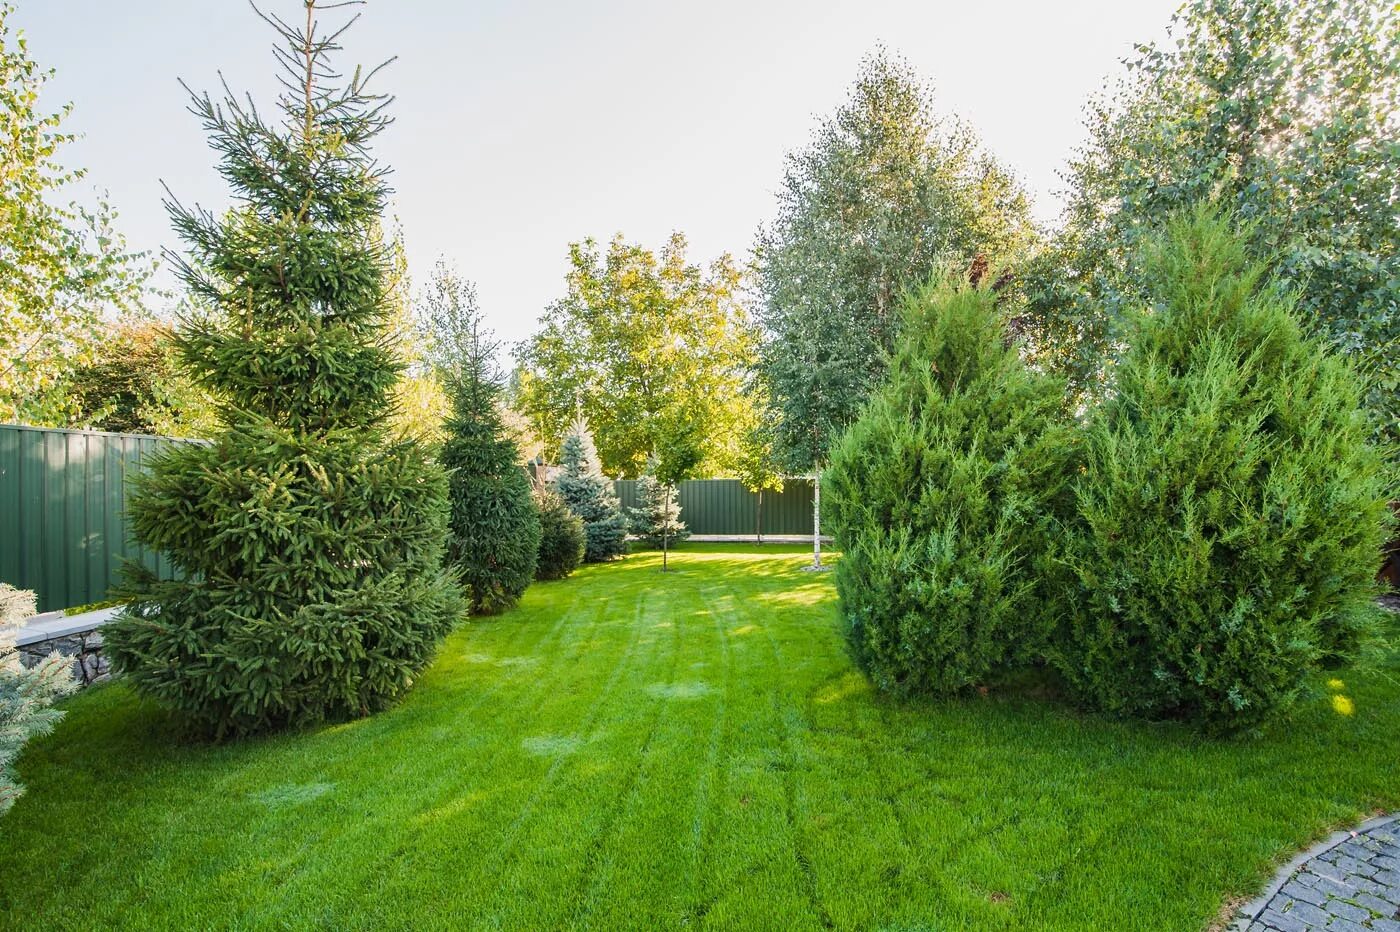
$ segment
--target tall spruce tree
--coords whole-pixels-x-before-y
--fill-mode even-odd
[[[450,562],[463,578],[473,614],[494,614],[513,607],[535,576],[541,537],[540,518],[519,449],[502,421],[500,399],[503,380],[494,362],[497,346],[483,327],[473,288],[440,263],[424,305],[426,323],[434,339],[430,354],[446,387],[452,406],[440,459],[450,473],[451,527]]]
[[[610,481],[604,476],[586,422],[579,418],[564,441],[561,456],[562,472],[555,481],[555,488],[571,510],[584,521],[586,539],[585,562],[603,562],[622,556],[627,552],[627,521]]]
[[[208,445],[173,444],[135,484],[128,511],[137,541],[165,554],[174,570],[167,578],[133,565],[125,592],[132,604],[104,632],[115,663],[137,690],[173,706],[219,735],[370,712],[403,693],[462,610],[461,592],[442,564],[448,529],[447,475],[413,442],[390,440],[385,425],[399,371],[389,334],[386,289],[389,257],[378,229],[387,194],[386,171],[372,157],[368,146],[387,123],[387,98],[367,90],[372,72],[340,76],[329,62],[346,27],[323,32],[315,0],[304,0],[304,24],[262,16],[279,34],[280,120],[271,123],[249,103],[195,94],[191,110],[202,120],[234,197],[233,207],[220,215],[170,202],[171,217],[190,254],[170,259],[204,312],[185,318],[175,338],[184,367],[220,401],[220,430]]]
[[[1026,368],[1008,334],[992,290],[935,281],[907,297],[901,336],[886,382],[834,448],[826,478],[830,522],[843,558],[836,564],[836,581],[852,652],[879,687],[900,694],[951,694],[986,682],[1012,666],[1037,658],[1051,627],[1047,605],[1051,527],[1068,499],[1073,444],[1060,381]]]
[[[1086,703],[1119,714],[1189,718],[1220,729],[1254,726],[1289,708],[1321,661],[1354,659],[1376,625],[1374,576],[1388,521],[1382,453],[1368,442],[1369,424],[1361,404],[1363,381],[1319,339],[1305,337],[1296,312],[1298,298],[1267,280],[1265,264],[1249,259],[1249,237],[1204,208],[1169,222],[1164,238],[1145,253],[1150,303],[1130,320],[1127,352],[1115,369],[1111,396],[1095,411],[1087,433],[1083,471],[1076,480],[1078,520],[1063,559],[1074,575],[1065,594],[1068,626],[1058,660],[1068,682]]]

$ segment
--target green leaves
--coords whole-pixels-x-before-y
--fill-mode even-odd
[[[600,461],[611,476],[622,478],[640,475],[650,455],[665,455],[669,440],[686,437],[698,462],[716,468],[731,457],[751,405],[744,390],[755,349],[755,335],[739,299],[740,273],[726,254],[704,269],[687,262],[685,237],[675,233],[658,255],[616,237],[602,254],[592,239],[571,245],[567,295],[547,309],[542,330],[520,349],[519,358],[525,372],[519,396],[520,407],[549,450],[559,449],[575,420],[582,414],[594,429]]]
[[[901,694],[949,694],[977,686],[1039,656],[1050,633],[1048,554],[1053,524],[1065,502],[1074,446],[1059,382],[1026,369],[1006,334],[993,292],[933,282],[908,296],[902,333],[886,381],[834,448],[823,480],[828,520],[842,554],[835,571],[852,652],[879,687]]]
[[[1298,290],[1298,309],[1308,330],[1322,335],[1374,378],[1365,403],[1376,416],[1378,436],[1390,444],[1400,438],[1400,396],[1390,389],[1400,356],[1400,223],[1394,181],[1400,170],[1394,126],[1400,111],[1400,14],[1393,5],[1365,0],[1316,0],[1299,3],[1280,0],[1193,0],[1172,20],[1173,48],[1143,47],[1119,90],[1092,103],[1088,120],[1089,142],[1071,164],[1066,229],[1028,277],[1037,352],[1042,360],[1067,372],[1080,390],[1093,394],[1101,387],[1104,365],[1116,352],[1125,309],[1149,294],[1137,254],[1174,211],[1215,199],[1246,223],[1250,257],[1267,262],[1282,285]]]
[[[955,120],[934,117],[928,90],[906,65],[878,53],[865,61],[846,104],[820,125],[810,147],[789,156],[776,223],[760,235],[756,248],[763,334],[761,371],[775,411],[774,446],[780,461],[790,470],[806,473],[825,460],[827,450],[881,380],[900,325],[899,302],[906,286],[917,287],[944,262],[964,269],[979,255],[1000,267],[1016,264],[1036,241],[1027,198],[1013,176],[982,150],[972,129]]]
[[[1115,369],[1112,395],[1092,411],[1086,437],[1084,470],[1075,483],[1076,519],[1066,536],[1062,562],[1071,574],[1062,595],[1066,627],[1059,640],[1057,665],[1082,701],[1114,713],[1152,717],[1186,717],[1220,730],[1254,726],[1285,713],[1302,691],[1306,676],[1323,661],[1354,660],[1374,632],[1374,573],[1388,523],[1382,454],[1368,443],[1367,421],[1359,415],[1361,382],[1344,362],[1301,331],[1291,299],[1264,278],[1264,266],[1248,258],[1248,245],[1227,222],[1204,210],[1173,220],[1167,237],[1146,252],[1152,309],[1130,317],[1127,351]]]
[[[37,109],[41,90],[54,73],[41,70],[30,57],[23,35],[10,33],[11,6],[0,3],[0,166],[0,298],[0,420],[47,426],[68,426],[74,411],[65,380],[74,369],[92,360],[99,347],[104,313],[138,311],[151,268],[143,254],[130,252],[114,226],[116,214],[104,198],[90,211],[64,199],[83,172],[63,169],[57,152],[76,137],[59,130],[70,108],[46,115]]]

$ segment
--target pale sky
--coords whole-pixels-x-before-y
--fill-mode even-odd
[[[481,303],[497,336],[511,344],[528,336],[546,305],[563,293],[567,243],[589,235],[605,241],[617,232],[657,249],[673,229],[689,236],[692,259],[706,261],[722,252],[746,256],[758,226],[772,217],[785,152],[805,145],[817,120],[842,102],[862,56],[880,44],[903,56],[935,86],[935,108],[970,120],[992,151],[1020,175],[1045,222],[1059,216],[1058,171],[1083,137],[1080,111],[1091,93],[1124,71],[1119,63],[1136,42],[1160,39],[1179,0],[982,0],[971,2],[871,0],[709,0],[705,2],[506,2],[502,0],[371,0],[360,23],[346,35],[342,64],[373,64],[397,54],[377,86],[396,95],[395,123],[382,138],[377,153],[393,169],[394,209],[404,226],[412,275],[421,283],[439,255],[478,283]],[[222,71],[232,88],[271,104],[273,33],[239,0],[16,0],[12,24],[27,33],[35,60],[59,72],[46,93],[46,104],[75,103],[68,129],[85,135],[67,150],[67,161],[89,169],[86,186],[107,189],[132,246],[155,250],[175,243],[161,203],[163,179],[182,201],[219,209],[228,197],[178,79],[212,92]],[[291,15],[301,6],[294,0],[264,0],[266,8]]]

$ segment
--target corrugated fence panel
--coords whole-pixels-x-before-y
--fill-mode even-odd
[[[157,437],[0,425],[0,581],[36,592],[40,612],[61,609],[106,599],[125,559],[136,559],[159,571],[169,572],[168,562],[129,540],[124,512],[127,478],[144,467],[145,461],[163,445],[185,441]]]
[[[750,536],[757,532],[759,496],[750,492],[736,479],[700,479],[681,482],[678,491],[680,517],[693,535]],[[765,491],[762,500],[762,530],[765,535],[810,535],[812,530],[812,484],[810,478],[787,479],[781,492]],[[615,480],[614,488],[624,509],[637,507],[637,480]]]
[[[40,612],[66,608],[106,599],[125,559],[136,559],[165,576],[172,569],[164,556],[140,547],[129,538],[125,514],[128,478],[143,469],[153,454],[170,443],[190,442],[161,437],[0,425],[0,581],[37,592]],[[697,535],[750,536],[756,532],[758,497],[733,478],[684,481],[678,490],[682,521]],[[810,479],[789,479],[781,492],[766,491],[762,498],[762,533],[774,535],[811,535],[812,484]],[[618,480],[614,486],[624,509],[637,507],[637,480]]]

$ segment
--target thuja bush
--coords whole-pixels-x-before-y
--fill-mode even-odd
[[[1254,726],[1290,707],[1303,689],[1308,673],[1323,662],[1352,660],[1375,631],[1375,567],[1388,525],[1381,454],[1369,444],[1361,381],[1346,364],[1300,330],[1292,297],[1271,285],[1227,220],[1203,211],[1173,221],[1164,239],[1145,258],[1153,305],[1132,319],[1110,397],[1092,416],[1085,442],[1085,469],[1076,484],[1078,521],[1063,561],[1072,573],[1062,597],[1067,623],[1057,659],[1068,683],[1088,704],[1117,714],[1194,719],[1215,730]]]
[[[590,563],[612,560],[626,554],[628,524],[610,481],[603,475],[595,446],[586,424],[581,421],[574,425],[564,442],[561,453],[561,473],[555,481],[555,488],[571,510],[583,520],[586,538],[585,561]]]
[[[857,660],[879,687],[900,694],[951,694],[979,684],[1038,655],[1051,622],[1045,613],[1048,540],[1057,509],[1066,501],[1073,446],[1059,381],[1027,369],[1009,338],[993,291],[936,281],[909,295],[904,306],[905,320],[885,384],[835,446],[823,482],[828,521],[842,555],[835,572],[849,643]]]
[[[359,72],[343,87],[331,87],[335,32],[314,31],[315,3],[307,2],[305,28],[279,27],[289,89],[279,101],[283,119],[273,124],[238,100],[193,99],[235,195],[232,208],[216,215],[171,204],[172,217],[191,254],[173,262],[205,313],[184,321],[174,339],[183,365],[219,403],[220,426],[209,445],[172,444],[136,482],[127,508],[136,540],[166,555],[174,571],[166,578],[133,565],[123,595],[132,601],[127,611],[103,630],[114,664],[137,690],[172,706],[215,733],[234,733],[370,712],[401,694],[431,657],[436,643],[461,613],[461,592],[442,566],[448,528],[447,475],[414,444],[391,440],[384,424],[399,371],[390,341],[387,256],[377,231],[388,188],[367,147],[386,122],[382,100],[367,92]]]
[[[565,578],[573,573],[583,561],[586,548],[586,536],[583,520],[571,511],[560,495],[551,488],[536,489],[535,498],[541,530],[536,578],[542,580],[556,580]]]

